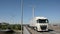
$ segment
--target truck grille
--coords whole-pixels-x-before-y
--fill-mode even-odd
[[[46,30],[47,26],[48,25],[42,25],[40,26],[42,30]]]

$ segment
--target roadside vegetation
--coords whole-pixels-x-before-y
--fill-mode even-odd
[[[0,30],[10,29],[15,30],[21,30],[21,25],[19,24],[10,24],[3,22],[4,23],[0,23]]]

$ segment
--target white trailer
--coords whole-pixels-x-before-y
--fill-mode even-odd
[[[35,17],[30,21],[30,25],[29,26],[34,29],[38,31],[48,31],[48,24],[49,22],[47,18],[43,17]]]

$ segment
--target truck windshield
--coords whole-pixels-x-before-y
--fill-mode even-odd
[[[46,19],[39,19],[38,18],[37,23],[48,23],[48,20]]]

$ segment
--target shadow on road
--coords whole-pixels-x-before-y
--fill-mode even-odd
[[[55,30],[49,29],[48,28],[49,33],[50,31],[54,31]]]

